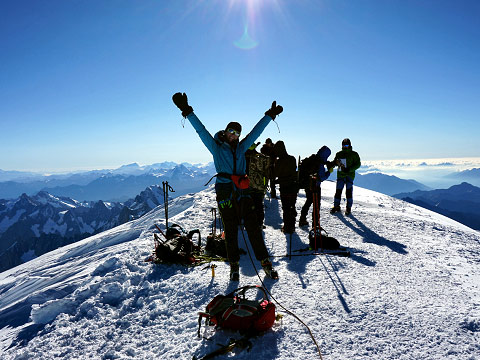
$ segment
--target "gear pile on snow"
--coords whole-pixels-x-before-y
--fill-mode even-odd
[[[199,324],[198,333],[199,337],[202,319],[205,318],[207,325],[213,325],[217,328],[236,330],[251,334],[257,334],[271,328],[275,321],[275,306],[268,298],[264,288],[256,285],[249,285],[237,289],[226,295],[217,295],[207,306],[205,312],[199,312]],[[262,300],[250,300],[246,298],[245,293],[252,289],[260,290],[263,294]]]
[[[211,233],[207,237],[205,248],[205,254],[209,256],[215,256],[220,257],[226,259],[227,257],[225,239],[224,233],[220,228],[220,232],[221,233],[217,234],[217,211],[216,207],[211,209],[212,217],[212,226]]]
[[[201,256],[202,252],[201,247],[201,235],[199,229],[192,230],[188,232],[183,229],[179,224],[173,224],[166,229],[166,234],[157,226],[155,225],[160,232],[165,238],[164,242],[155,232],[154,234],[155,248],[153,254],[145,260],[157,263],[161,263],[165,262],[172,263],[178,263],[190,265],[196,264],[202,261]],[[198,242],[196,245],[193,241],[194,234],[198,234]]]

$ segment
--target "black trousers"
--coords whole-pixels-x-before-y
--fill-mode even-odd
[[[257,217],[257,223],[259,227],[263,226],[265,216],[264,211],[264,193],[265,192],[253,189],[250,191],[250,195],[252,199],[255,209],[256,219]]]
[[[242,219],[251,245],[255,255],[256,259],[260,261],[269,257],[268,251],[264,241],[262,232],[259,226],[255,211],[255,206],[248,190],[233,189],[232,183],[219,183],[215,184],[218,208],[221,216],[225,233],[227,256],[229,262],[238,262],[240,258],[238,244],[238,227]]]
[[[280,189],[280,196],[282,207],[283,212],[284,232],[287,233],[291,233],[295,230],[296,216],[297,214],[296,210],[296,206],[297,193],[286,193]]]

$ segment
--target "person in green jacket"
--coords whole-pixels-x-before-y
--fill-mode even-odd
[[[346,138],[342,142],[342,150],[336,153],[334,161],[338,167],[337,172],[336,192],[334,198],[334,205],[330,212],[332,214],[340,211],[340,204],[342,191],[344,186],[346,187],[346,197],[347,201],[345,215],[351,215],[351,208],[353,204],[353,183],[355,176],[355,172],[361,165],[360,157],[357,152],[353,151],[350,139]]]

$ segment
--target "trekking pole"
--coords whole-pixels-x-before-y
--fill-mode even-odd
[[[163,183],[162,181],[163,188],[164,200],[165,214],[166,228],[168,228],[168,191],[175,192],[172,187],[168,184],[168,181],[164,181]]]
[[[314,235],[315,253],[318,249],[317,244],[317,230],[319,230],[319,234],[318,235],[320,239],[320,248],[323,250],[322,238],[321,233],[319,221],[320,221],[319,216],[320,216],[319,201],[320,200],[318,196],[319,194],[317,190],[316,183],[316,178],[312,176],[311,179],[311,187],[313,190],[313,208],[314,216],[313,214],[314,226]]]
[[[293,234],[290,234],[290,238],[289,253],[289,260],[291,260],[292,252],[292,240]],[[296,179],[298,185],[299,183],[299,170],[298,171],[297,169],[296,174]],[[298,169],[301,167],[300,166],[301,158],[299,155],[298,160]]]
[[[216,235],[216,208],[212,208],[211,211],[213,220],[212,227],[212,234],[214,238]]]
[[[318,190],[316,193],[316,214],[317,218],[316,227],[317,227],[320,244],[319,243],[320,247],[322,253],[323,251],[323,243],[321,231],[320,220],[320,196]]]
[[[318,247],[317,246],[317,209],[316,203],[317,199],[316,198],[316,194],[314,190],[312,194],[313,200],[313,221],[314,239],[314,247],[315,247],[314,251],[317,252]]]
[[[168,227],[168,189],[165,185],[169,183],[167,182],[162,182],[163,187],[164,205],[165,212],[165,216],[166,230]]]
[[[318,190],[317,195],[317,205],[318,209],[317,213],[318,217],[318,228],[320,236],[320,244],[322,252],[323,252],[323,242],[322,235],[321,230],[322,232],[321,221],[321,217],[320,213],[321,205],[321,190],[320,186],[322,185],[320,185],[315,188]]]
[[[159,227],[158,225],[154,224],[157,229],[164,237],[166,242],[167,239],[168,241],[168,239],[165,234]],[[155,239],[163,243],[165,242],[163,241],[161,241],[156,235],[155,233],[154,235]]]
[[[293,234],[291,233],[289,237],[290,238],[289,253],[289,260],[291,260],[292,252],[292,240]]]
[[[300,180],[299,176],[300,174],[300,170],[301,156],[299,156],[298,159],[298,170],[296,172],[297,180],[297,184],[299,184]]]

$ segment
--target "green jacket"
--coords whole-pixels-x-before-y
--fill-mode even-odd
[[[361,166],[361,162],[358,153],[354,151],[350,148],[344,149],[336,153],[334,161],[335,163],[338,160],[342,161],[343,158],[346,163],[346,170],[348,171],[343,171],[341,167],[338,165],[337,174],[337,178],[344,178],[348,176],[353,180],[355,177],[355,171]]]

